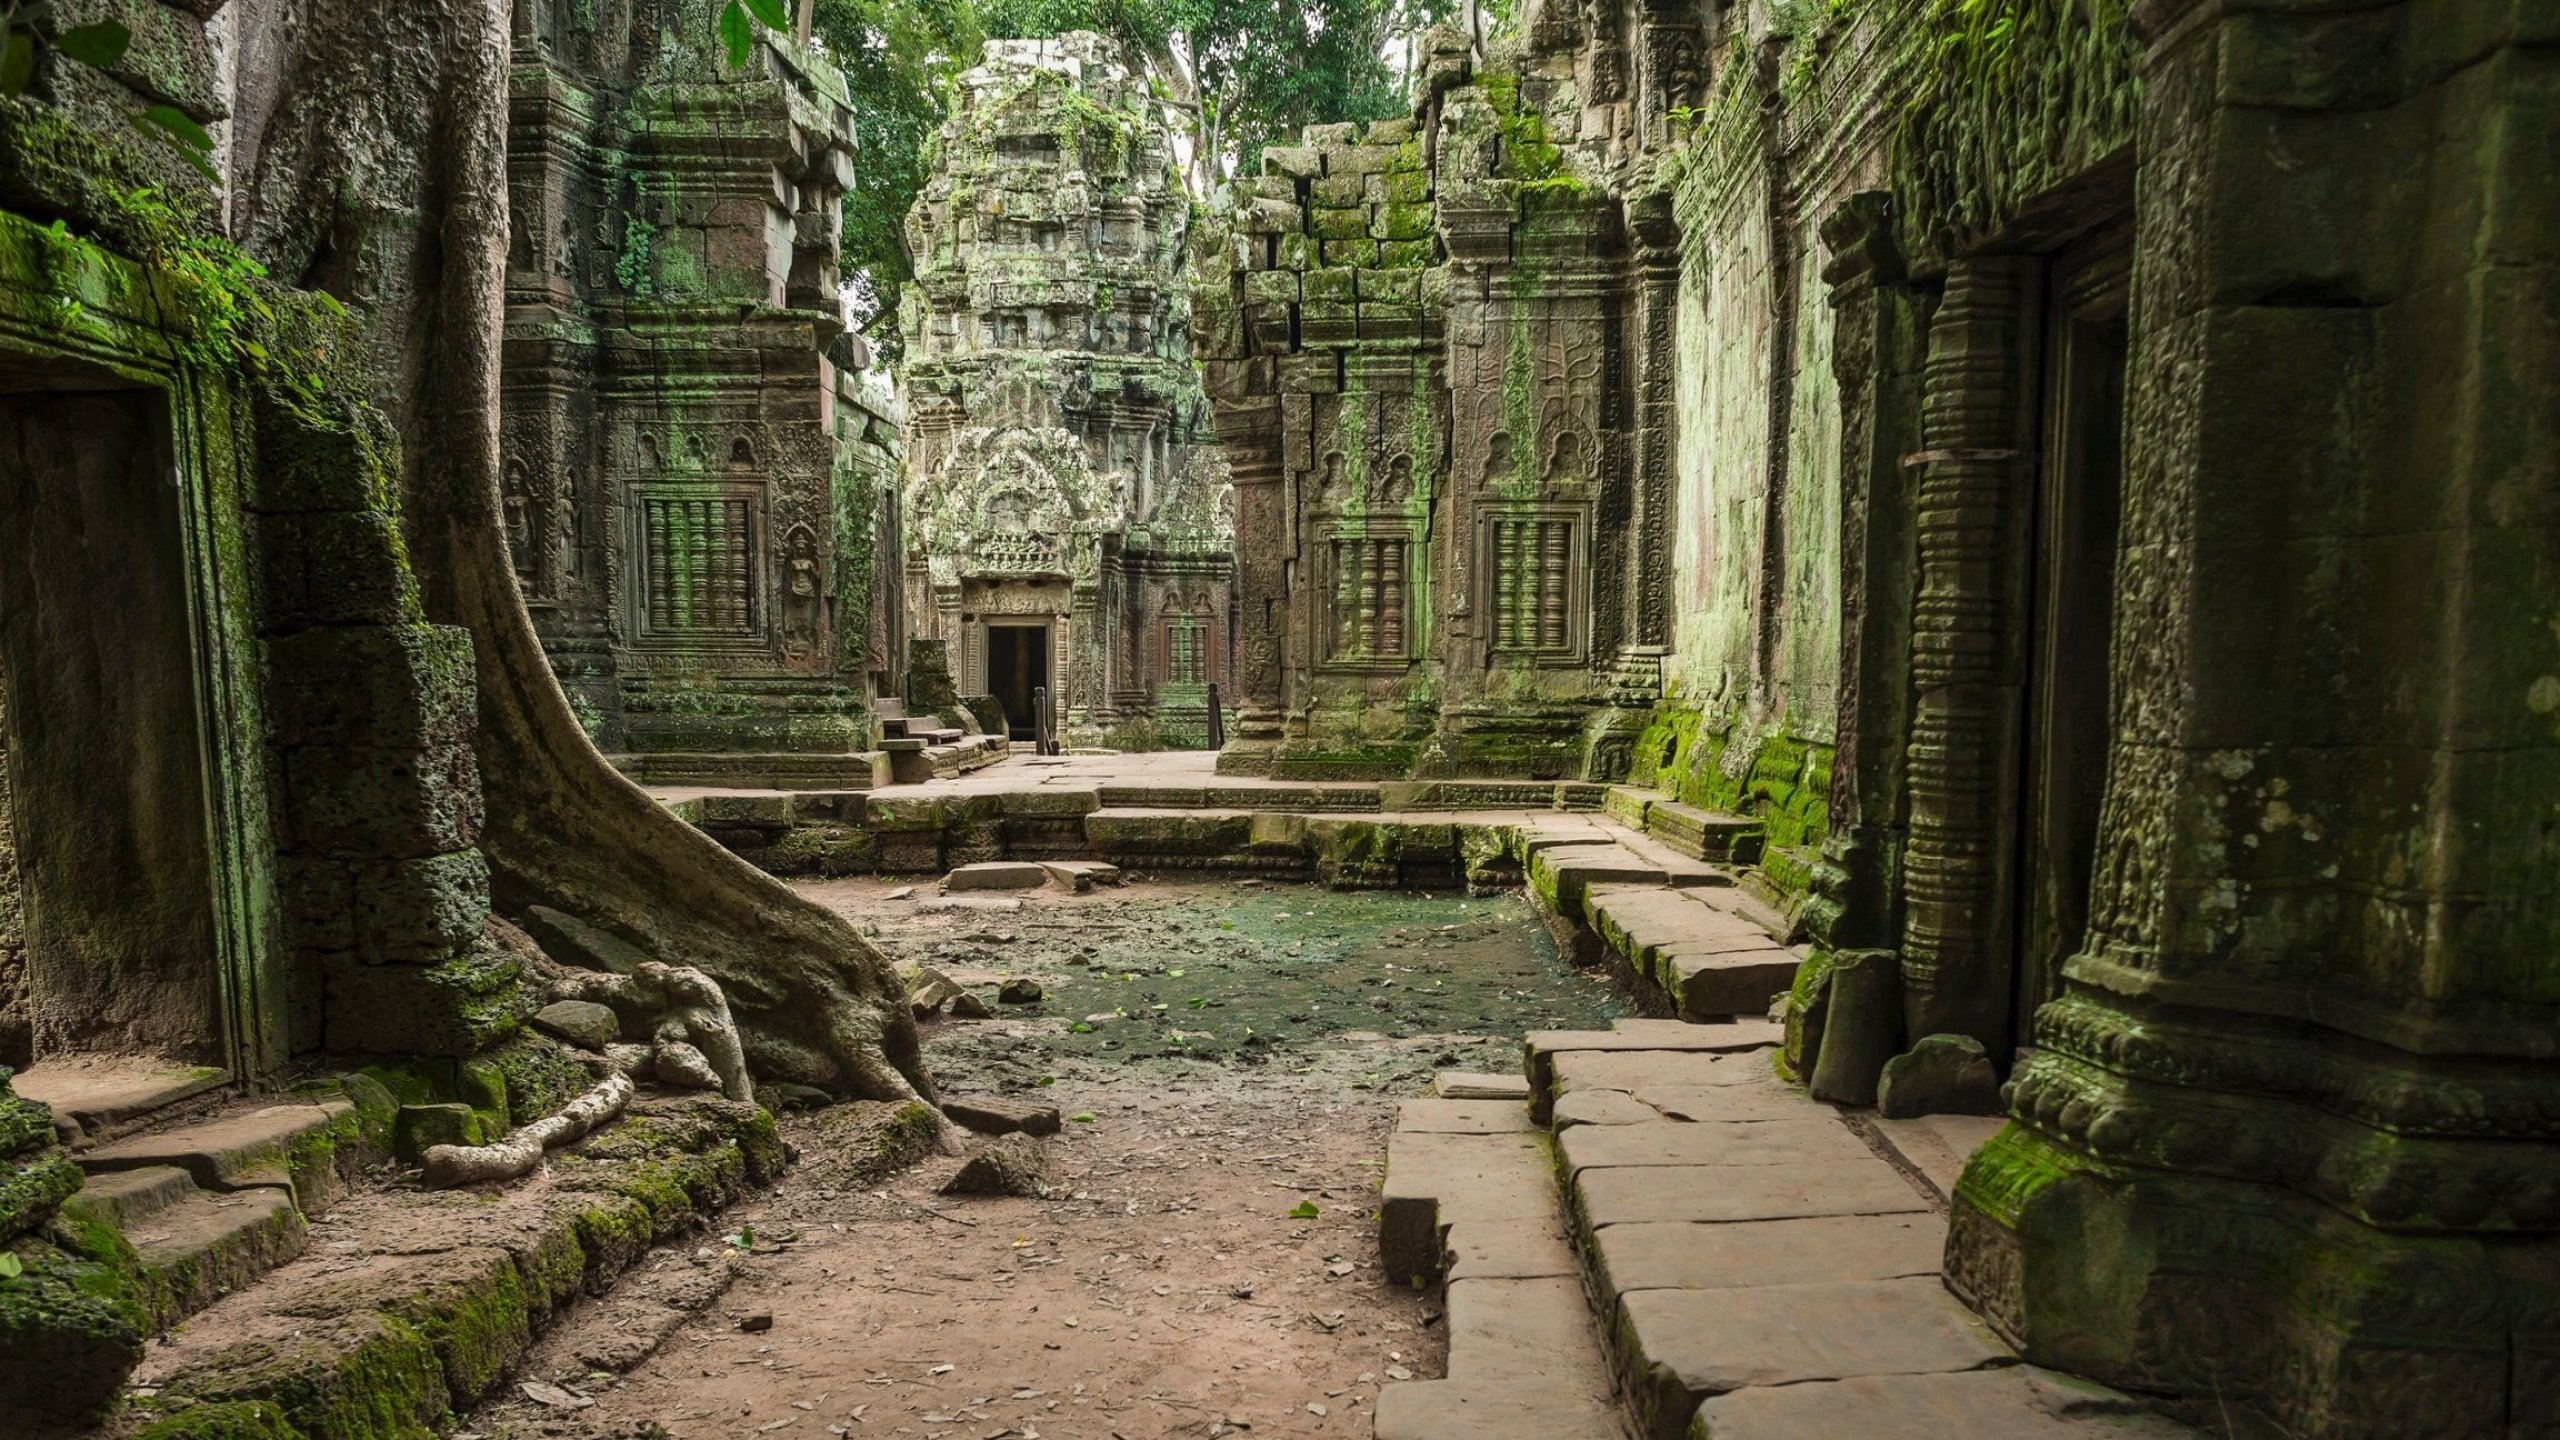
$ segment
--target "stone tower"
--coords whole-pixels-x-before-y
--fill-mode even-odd
[[[895,428],[888,397],[857,385],[836,289],[841,197],[851,178],[851,126],[843,78],[804,42],[766,32],[746,67],[730,70],[690,11],[669,2],[664,22],[538,0],[516,8],[504,415],[506,523],[520,581],[555,670],[598,745],[643,782],[734,781],[790,787],[869,784],[878,765],[869,700],[897,670],[894,585],[882,585],[874,536],[896,527]]]
[[[1073,739],[1132,748],[1201,743],[1207,726],[1207,689],[1229,666],[1232,535],[1224,461],[1209,435],[1205,400],[1192,361],[1185,270],[1193,216],[1163,111],[1111,42],[1082,32],[1047,41],[989,41],[980,66],[963,76],[941,139],[941,166],[907,220],[919,276],[907,302],[908,604],[917,634],[948,641],[962,692],[995,695],[1018,734],[1029,734],[1033,692],[1047,689],[1059,727]]]

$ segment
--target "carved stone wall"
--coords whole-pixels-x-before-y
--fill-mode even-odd
[[[1368,260],[1340,175],[1395,173],[1396,121],[1277,152],[1236,203],[1231,274],[1202,298],[1212,391],[1240,490],[1245,713],[1229,768],[1315,774],[1544,761],[1530,736],[1549,706],[1584,705],[1576,764],[1667,797],[1757,818],[1763,850],[1741,879],[1798,913],[1815,947],[1796,984],[1790,1062],[1814,1058],[1833,955],[1853,949],[1898,965],[1906,1035],[1972,1034],[2010,1070],[2011,1125],[1971,1160],[1953,1205],[1948,1277],[2034,1361],[2101,1376],[2233,1437],[2525,1436],[2560,1412],[2560,862],[2550,798],[2560,794],[2560,517],[2549,432],[2551,237],[2547,24],[2489,24],[2455,45],[2422,0],[2339,11],[2070,0],[2013,27],[1912,0],[1869,7],[1526,7],[1519,41],[1474,65],[1453,47],[1425,67],[1415,130],[1437,249],[1423,258],[1421,341]]]
[[[858,391],[859,342],[830,346],[842,327],[834,280],[842,194],[852,175],[843,81],[824,60],[786,37],[764,32],[751,65],[729,71],[692,10],[667,0],[665,23],[549,0],[518,7],[511,91],[511,212],[504,420],[506,518],[520,583],[570,700],[601,746],[642,778],[842,785],[869,776],[874,677],[897,670],[865,652],[879,607],[868,599],[875,495],[849,473],[856,450],[896,444],[887,405]]]
[[[1051,41],[988,41],[981,65],[962,76],[933,177],[907,221],[919,276],[907,303],[908,358],[902,382],[913,425],[907,473],[907,600],[920,633],[951,641],[963,694],[988,692],[989,625],[1048,625],[1045,682],[1067,739],[1132,749],[1203,742],[1209,685],[1229,680],[1232,525],[1224,458],[1209,438],[1205,400],[1191,362],[1191,304],[1183,279],[1192,249],[1191,206],[1173,162],[1167,116],[1111,43],[1080,32]]]

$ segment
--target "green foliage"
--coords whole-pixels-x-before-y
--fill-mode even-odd
[[[915,271],[904,237],[904,218],[932,174],[931,144],[946,113],[945,95],[950,79],[976,62],[983,34],[968,0],[817,0],[812,30],[848,83],[859,164],[843,205],[843,269],[869,291],[857,298],[862,319],[896,315],[900,293]],[[884,355],[896,359],[895,326],[885,326],[879,337]]]
[[[100,21],[61,30],[54,25],[50,0],[21,3],[12,2],[0,14],[0,96],[19,96],[34,82],[41,57],[47,52],[101,71],[117,65],[129,50],[133,38],[128,27],[114,21]],[[153,104],[130,119],[136,129],[166,145],[214,185],[222,182],[212,162],[213,138],[193,118],[166,104]]]

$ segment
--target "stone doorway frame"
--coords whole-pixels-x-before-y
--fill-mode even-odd
[[[154,492],[170,496],[178,515],[178,556],[199,748],[211,925],[207,1033],[165,1036],[168,1058],[221,1068],[238,1081],[277,1073],[289,1059],[293,989],[281,936],[269,814],[266,737],[263,727],[240,448],[247,438],[241,397],[181,360],[179,339],[149,308],[157,287],[134,284],[117,292],[140,303],[124,314],[86,294],[93,322],[67,332],[46,323],[41,298],[0,285],[0,391],[144,391],[156,396],[170,483]]]

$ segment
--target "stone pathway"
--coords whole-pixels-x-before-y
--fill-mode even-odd
[[[1973,1118],[1903,1123],[1897,1140],[1874,1145],[1862,1117],[1809,1099],[1773,1071],[1778,1028],[1763,1019],[1711,1024],[1626,1019],[1607,1031],[1538,1031],[1527,1038],[1518,1099],[1408,1101],[1390,1145],[1380,1244],[1390,1273],[1445,1273],[1451,1346],[1448,1379],[1389,1387],[1379,1398],[1379,1440],[1530,1436],[1567,1440],[1632,1433],[1646,1440],[1935,1440],[1958,1434],[1973,1440],[2165,1440],[2190,1434],[2127,1397],[2026,1365],[1940,1282],[1946,1158],[1971,1149],[2000,1122]],[[1489,1077],[1443,1076],[1443,1089],[1491,1094]]]

